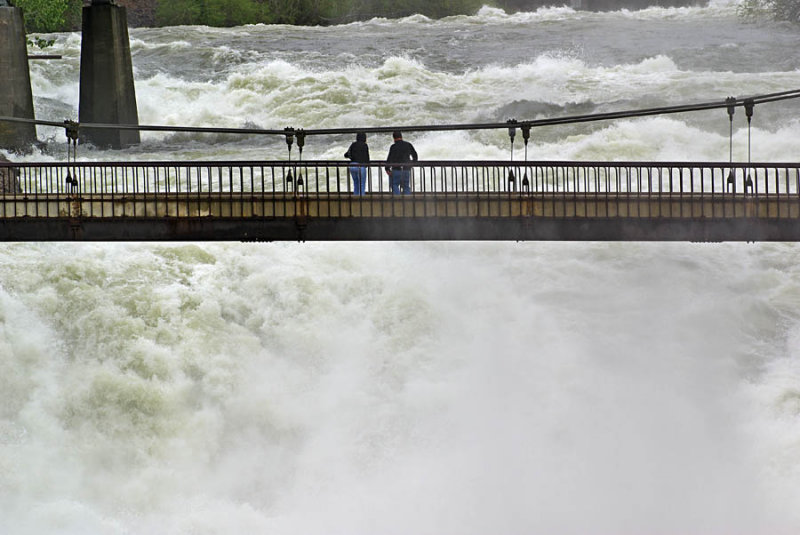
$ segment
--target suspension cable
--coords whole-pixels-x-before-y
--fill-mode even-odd
[[[521,121],[517,125],[528,127],[539,127],[661,115],[701,111],[725,108],[729,110],[733,107],[746,107],[758,104],[800,98],[800,88],[774,93],[739,98],[729,97],[724,100],[690,104],[570,116]],[[304,136],[364,133],[389,133],[397,130],[411,132],[482,130],[509,128],[508,122],[496,122],[492,123],[476,123],[367,127],[355,127],[308,129],[302,130]],[[131,130],[160,132],[269,135],[278,135],[287,136],[301,130],[290,127],[279,129],[199,127],[156,125],[141,125],[94,123],[81,123],[81,127],[96,129]],[[64,127],[63,122],[0,116],[0,122],[14,122],[47,126]]]
[[[67,144],[67,162],[72,165],[72,170],[67,166],[66,182],[70,187],[70,191],[74,191],[78,188],[79,182],[75,165],[77,162],[77,147],[79,136],[79,123],[67,120],[63,124],[66,130]]]
[[[744,104],[748,127],[748,166],[751,162],[751,125],[754,108],[754,103],[752,99],[746,99]],[[745,192],[746,194],[748,186],[752,191],[753,183],[750,173],[750,169],[748,169],[748,173],[745,182]]]
[[[728,103],[727,110],[729,118],[729,163],[733,164],[733,119],[735,112],[735,97],[728,97],[725,102]],[[728,175],[726,183],[726,192],[733,188],[735,193],[735,173],[733,168],[731,168]]]

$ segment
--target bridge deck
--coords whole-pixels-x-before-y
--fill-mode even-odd
[[[726,164],[612,164],[542,163],[521,165],[507,162],[433,163],[417,166],[414,193],[394,196],[379,168],[370,169],[370,194],[360,197],[349,194],[346,168],[339,162],[301,163],[208,163],[183,165],[169,164],[14,164],[20,187],[11,193],[0,194],[0,240],[16,241],[81,240],[587,240],[800,241],[800,164],[774,164],[745,167]],[[297,176],[306,178],[298,189]],[[519,177],[528,179],[524,188]]]

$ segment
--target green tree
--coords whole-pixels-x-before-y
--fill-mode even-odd
[[[462,14],[473,14],[486,2],[482,0],[333,0],[340,9],[340,15],[344,21],[368,18],[379,16],[394,18],[420,14],[433,18],[439,18],[447,16]]]
[[[739,15],[748,19],[754,19],[766,17],[770,17],[778,20],[796,22],[800,22],[800,0],[744,0],[737,8]]]
[[[204,24],[212,26],[221,26],[226,27],[263,22],[267,20],[266,16],[268,9],[265,4],[257,3],[252,0],[204,0],[202,19]]]
[[[66,14],[70,5],[69,0],[16,0],[15,5],[23,9],[26,27],[26,31],[30,33],[47,33],[65,30]]]
[[[774,6],[774,12],[777,19],[795,22],[800,22],[800,0],[776,0],[773,2]]]
[[[186,25],[201,24],[200,19],[202,11],[201,6],[198,0],[170,0],[166,1],[160,1],[156,9],[156,21],[158,26],[165,26]]]
[[[68,7],[64,14],[65,18],[64,31],[73,31],[81,29],[82,16],[83,0],[68,0]]]
[[[297,24],[302,14],[302,8],[301,4],[302,0],[268,0],[270,16],[269,22],[280,24]]]

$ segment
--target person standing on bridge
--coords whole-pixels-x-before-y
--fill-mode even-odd
[[[390,149],[389,153],[386,160],[388,164],[403,164],[411,161],[418,162],[418,156],[416,151],[412,144],[402,139],[402,133],[394,130],[393,135],[394,142]],[[390,178],[390,185],[393,193],[397,194],[401,193],[407,194],[411,193],[411,170],[408,166],[398,165],[392,165],[385,168],[386,172]]]
[[[353,194],[358,196],[366,194],[367,165],[370,160],[369,148],[366,142],[366,134],[359,131],[356,135],[356,141],[351,144],[344,156],[350,160],[349,172],[352,178],[353,184]]]

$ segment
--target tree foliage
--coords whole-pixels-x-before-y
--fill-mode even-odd
[[[261,21],[265,20],[265,16],[268,11],[264,4],[257,3],[251,0],[205,0],[203,3],[205,24],[212,26],[217,26],[228,27]]]
[[[201,12],[201,5],[195,0],[171,0],[167,2],[159,2],[156,9],[156,20],[159,26],[172,26],[198,24]]]
[[[380,16],[387,17],[400,17],[418,13],[435,18],[449,15],[473,13],[483,5],[483,0],[169,0],[160,0],[157,7],[155,25],[160,26],[184,24],[200,24],[214,26],[231,26],[252,23],[264,23],[308,25],[337,23]]]
[[[198,25],[221,26],[232,26],[253,23],[311,25],[326,25],[380,17],[394,18],[420,14],[433,18],[462,14],[474,14],[485,2],[513,10],[537,7],[545,0],[115,0],[118,5],[127,6],[130,23],[149,26]],[[80,29],[81,8],[85,0],[16,0],[16,4],[24,9],[28,32],[48,32]],[[745,3],[766,5],[780,13],[782,17],[797,17],[799,0],[745,0]]]
[[[800,0],[775,0],[771,2],[774,17],[780,20],[784,20],[794,22],[800,22]]]
[[[16,0],[15,5],[23,9],[27,32],[45,33],[57,31],[63,28],[66,21],[65,16],[68,6],[68,0]]]
[[[24,14],[26,30],[29,33],[49,33],[76,29],[80,24],[81,16],[82,0],[15,0],[14,5],[22,9]]]
[[[330,13],[335,22],[364,19],[379,17],[395,18],[419,14],[432,18],[439,18],[452,15],[465,14],[474,14],[483,4],[490,3],[483,0],[345,0],[336,1]]]
[[[739,15],[747,19],[755,19],[768,17],[783,21],[800,22],[800,0],[744,0],[737,8]]]
[[[117,0],[117,4],[127,6],[132,23],[150,26],[191,25],[232,26],[253,23],[310,25],[326,25],[380,17],[394,18],[420,14],[433,18],[462,14],[474,14],[483,4],[488,3],[513,10],[537,7],[545,0]],[[16,5],[24,9],[27,32],[42,33],[80,29],[81,11],[84,0],[16,0]],[[743,0],[738,9],[740,15],[745,18],[767,17],[800,23],[800,0]]]

